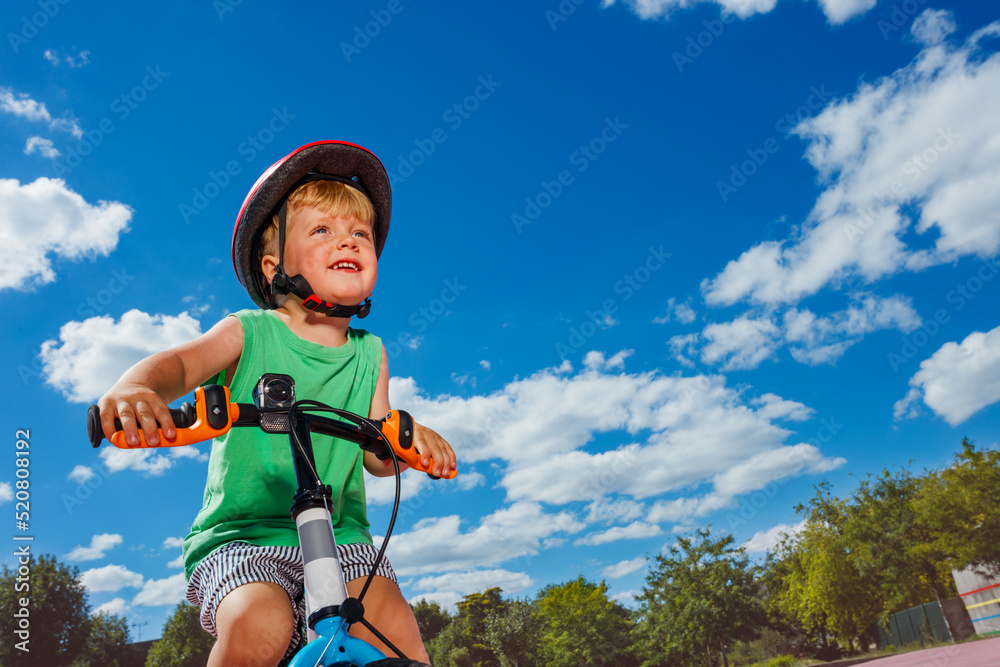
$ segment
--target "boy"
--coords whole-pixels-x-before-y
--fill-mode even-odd
[[[296,379],[297,395],[381,419],[389,410],[387,357],[378,337],[348,326],[353,315],[366,316],[377,277],[377,264],[388,230],[392,199],[387,174],[376,157],[360,146],[328,140],[305,145],[266,170],[244,201],[233,233],[233,255],[237,276],[260,309],[235,313],[192,342],[152,356],[130,368],[99,402],[104,433],[111,436],[118,416],[128,441],[136,444],[140,428],[150,446],[158,443],[157,420],[168,440],[176,433],[166,404],[209,380],[228,385],[235,400],[246,401],[261,372],[287,373]],[[184,544],[185,570],[189,580],[187,599],[202,607],[202,625],[217,638],[208,666],[276,665],[297,649],[303,620],[301,558],[288,508],[296,485],[286,436],[235,428],[213,443],[204,503]],[[361,467],[380,477],[394,474],[390,462],[379,461],[373,454],[346,445],[314,448],[321,480],[335,488],[331,514],[349,595],[357,596],[377,556],[368,529]],[[383,561],[365,598],[368,619],[410,658],[429,663],[412,611],[399,590],[390,565]],[[414,445],[439,478],[455,467],[454,451],[436,432],[415,424]],[[351,631],[391,655],[390,651],[359,623]]]

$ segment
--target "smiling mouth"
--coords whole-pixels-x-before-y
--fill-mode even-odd
[[[360,271],[361,269],[360,265],[356,262],[344,260],[345,261],[339,261],[332,265],[331,269],[338,270],[345,269],[347,270]]]

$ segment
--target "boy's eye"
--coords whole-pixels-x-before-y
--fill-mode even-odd
[[[357,230],[352,234],[355,236],[359,236],[366,239],[370,238],[370,233],[366,230]]]

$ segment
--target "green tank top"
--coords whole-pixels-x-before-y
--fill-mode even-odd
[[[288,435],[266,434],[256,428],[232,428],[226,435],[213,441],[203,504],[183,545],[185,573],[189,579],[197,564],[219,546],[238,541],[263,546],[297,546],[297,531],[289,512],[296,486]],[[333,349],[298,338],[271,310],[245,310],[233,314],[242,324],[244,341],[241,356],[230,383],[231,401],[253,403],[252,393],[261,374],[280,373],[294,377],[297,399],[312,399],[368,417],[381,362],[381,339],[363,330],[348,329],[348,343]],[[334,488],[330,512],[338,544],[372,543],[367,517],[362,452],[356,444],[316,434],[312,439],[320,479]],[[209,382],[221,382],[222,374]]]

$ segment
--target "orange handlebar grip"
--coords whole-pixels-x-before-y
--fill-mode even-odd
[[[391,410],[380,423],[382,431],[391,444],[393,449],[398,457],[413,469],[423,472],[433,476],[429,469],[424,467],[421,461],[422,457],[413,446],[413,434],[414,430],[412,417],[406,411]],[[457,475],[457,470],[449,470],[442,476],[450,480]],[[433,458],[430,466],[433,468]]]
[[[166,438],[160,429],[160,443],[154,447],[166,447],[183,446],[205,441],[222,435],[229,431],[235,418],[240,414],[238,405],[230,403],[230,392],[228,387],[217,385],[208,385],[195,389],[195,403],[196,419],[193,425],[182,428],[177,428],[173,439]],[[124,431],[117,431],[110,440],[114,446],[124,449],[150,448],[141,430],[139,434],[139,444],[129,445],[125,440]]]

